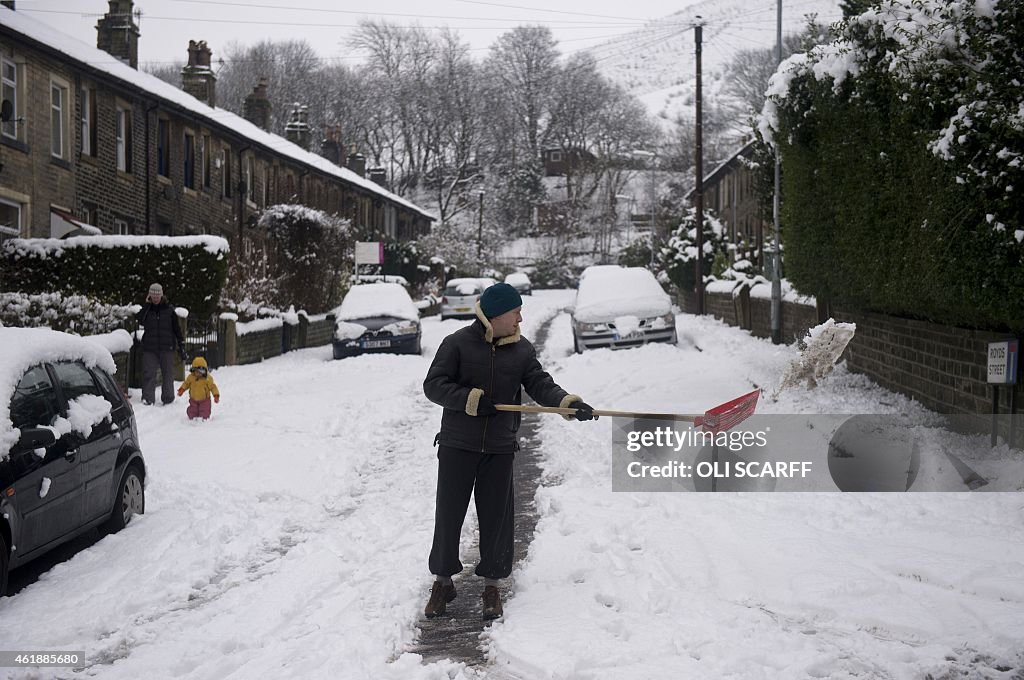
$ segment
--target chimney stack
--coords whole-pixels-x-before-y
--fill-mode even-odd
[[[387,173],[385,169],[381,167],[370,168],[368,174],[368,178],[373,182],[385,189],[388,189],[387,182]]]
[[[321,143],[321,155],[335,165],[342,165],[342,158],[341,131],[340,126],[326,126],[325,131],[325,137]]]
[[[109,11],[97,22],[97,47],[126,63],[131,67],[138,69],[138,42],[140,31],[134,20],[133,13],[133,0],[109,0]]]
[[[299,104],[297,101],[293,106],[288,122],[285,128],[285,135],[288,140],[304,149],[309,150],[312,135],[310,129],[308,122],[308,106]]]
[[[185,92],[202,101],[212,108],[216,106],[215,89],[216,77],[211,68],[211,52],[204,40],[198,42],[190,40],[188,50],[188,64],[181,70],[182,88]]]
[[[366,160],[364,156],[358,152],[353,154],[349,154],[347,158],[347,167],[361,177],[365,177],[366,171]]]
[[[267,97],[267,77],[261,77],[254,88],[253,92],[246,96],[243,106],[243,117],[247,120],[265,131],[269,131],[270,125],[271,104]]]

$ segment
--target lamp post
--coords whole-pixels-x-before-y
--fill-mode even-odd
[[[478,206],[478,224],[477,247],[477,253],[478,265],[482,267],[482,238],[483,216],[483,201],[485,193],[483,190],[478,190],[477,193],[479,201]]]

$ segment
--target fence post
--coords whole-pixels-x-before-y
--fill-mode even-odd
[[[173,371],[175,380],[182,381],[185,379],[185,366],[177,352],[176,351],[174,361],[174,367]],[[180,317],[175,312],[177,323],[178,321],[182,337],[187,339],[188,327],[188,316]]]
[[[222,327],[223,353],[223,365],[237,365],[237,347],[236,318],[227,317],[221,316]]]
[[[307,314],[304,312],[299,312],[298,334],[297,341],[295,344],[296,348],[304,348],[308,347],[308,338],[309,320]]]
[[[752,320],[750,296],[750,286],[745,282],[741,284],[737,297],[738,305],[738,320],[740,328],[748,331],[752,330]]]

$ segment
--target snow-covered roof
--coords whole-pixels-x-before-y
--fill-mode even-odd
[[[343,321],[388,316],[412,320],[419,320],[419,312],[404,287],[397,283],[371,283],[354,286],[348,292],[336,313],[336,320]]]
[[[0,6],[0,30],[9,30],[42,44],[46,48],[59,52],[93,70],[122,81],[131,86],[168,101],[206,119],[211,123],[244,137],[268,149],[385,198],[433,220],[437,218],[416,205],[346,168],[341,167],[277,135],[265,131],[244,118],[221,108],[213,108],[178,88],[150,74],[136,70],[107,53],[70,35],[63,33],[20,12]]]
[[[573,316],[575,320],[588,323],[607,322],[626,315],[646,318],[665,315],[671,311],[671,298],[664,291],[651,272],[643,268],[599,265],[585,269],[578,291]]]
[[[754,140],[749,140],[735,152],[716,166],[711,172],[705,174],[702,185],[705,189],[710,185],[715,183],[726,170],[730,168],[738,158],[749,156],[753,148]],[[685,194],[686,200],[690,200],[696,191],[696,186]]]
[[[44,362],[67,361],[81,361],[89,367],[97,366],[112,374],[117,370],[110,352],[100,343],[66,333],[39,328],[0,327],[0,344],[4,349],[0,354],[0,456],[5,456],[12,445],[18,442],[20,433],[14,429],[10,416],[10,404],[15,390],[24,373],[31,367]]]

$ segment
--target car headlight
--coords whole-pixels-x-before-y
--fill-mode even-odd
[[[592,332],[596,331],[601,330],[604,324],[599,323],[595,323],[577,322],[577,330],[581,332]]]
[[[415,334],[418,330],[418,326],[415,324],[409,324],[407,325],[397,326],[394,331],[395,335],[410,335]]]
[[[664,323],[668,326],[675,327],[675,314],[671,311],[659,318],[664,319]]]

